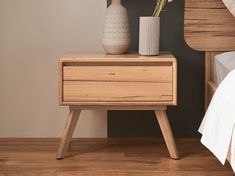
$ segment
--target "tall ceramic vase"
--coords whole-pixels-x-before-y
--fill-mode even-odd
[[[130,39],[129,28],[128,17],[126,9],[121,5],[121,0],[112,0],[112,3],[108,8],[106,12],[103,35],[102,44],[105,51],[109,54],[121,54],[125,53],[128,49],[130,45]]]
[[[158,55],[159,53],[160,34],[160,18],[158,17],[140,17],[140,24],[139,29],[140,27],[139,34],[139,54],[142,55]]]

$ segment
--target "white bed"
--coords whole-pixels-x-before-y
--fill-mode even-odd
[[[226,52],[228,53],[223,53],[215,56],[214,61],[214,82],[215,82],[218,87],[219,85],[230,72],[234,69],[235,69],[235,52]],[[231,163],[234,159],[234,152],[232,151],[234,144],[233,144],[235,141],[235,131],[233,131],[232,139],[230,147],[228,153],[227,159],[232,166],[232,163]]]
[[[223,0],[223,1],[225,5],[231,13],[232,14],[235,16],[235,4],[234,0]]]
[[[234,69],[235,69],[235,51],[233,52],[229,52],[220,54],[215,56],[214,61],[214,81],[216,84],[218,86],[228,74],[230,72]]]
[[[227,113],[225,108],[230,106],[230,104],[225,104],[229,99],[224,100],[223,97],[230,96],[234,96],[234,91],[227,92],[223,92],[222,93],[220,89],[220,93],[217,93],[217,97],[213,98],[211,103],[200,127],[199,131],[204,135],[208,135],[209,132],[211,137],[208,138],[208,136],[203,139],[202,136],[202,143],[215,154],[220,161],[224,164],[222,156],[224,152],[220,153],[222,148],[216,148],[213,146],[218,144],[212,138],[218,137],[221,133],[216,134],[217,130],[221,130],[220,126],[224,126],[222,130],[228,130],[225,122],[225,116],[230,119],[234,119],[234,116],[230,113],[235,114],[233,109],[229,114],[225,115]],[[217,86],[222,86],[226,87],[223,80],[227,77],[229,73],[235,70],[235,51],[233,52],[228,52],[216,55],[214,58],[214,81]],[[234,125],[233,125],[230,133],[228,132],[227,135],[223,134],[221,140],[229,145],[226,145],[229,147],[226,153],[227,159],[231,165],[235,173],[235,134]],[[209,126],[215,130],[213,132],[207,129]],[[227,86],[232,85],[231,81]],[[211,118],[213,120],[207,120]],[[225,90],[230,90],[222,88]],[[221,102],[219,101],[223,101],[223,103]],[[221,114],[219,115],[215,113]],[[231,133],[230,137],[228,137]],[[205,123],[210,123],[208,124]]]
[[[223,53],[215,56],[214,61],[214,82],[218,87],[220,84],[224,79],[231,71],[235,69],[235,52],[226,52],[228,53]],[[235,171],[235,148],[235,131],[233,128],[233,133],[232,135],[230,144],[227,156],[227,159],[231,165],[234,171]],[[224,3],[230,12],[235,16],[235,1],[233,0],[223,0]]]
[[[222,52],[235,51],[235,0],[185,0],[184,31],[184,37],[187,44],[192,48],[199,51],[205,51],[205,108],[207,111],[199,129],[202,135],[201,141],[218,159],[223,164],[225,164],[227,157],[231,164],[233,169],[235,172],[235,129],[234,131],[235,119],[235,52],[225,53]],[[223,54],[216,55],[219,53],[223,53]]]

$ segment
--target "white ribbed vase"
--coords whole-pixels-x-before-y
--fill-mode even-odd
[[[106,12],[104,27],[102,43],[103,47],[108,54],[121,54],[125,53],[128,49],[130,45],[130,41],[129,26],[128,17],[126,9],[121,5],[121,0],[112,0],[112,3],[108,8]]]
[[[158,55],[159,53],[160,34],[160,18],[158,17],[140,17],[139,36],[139,54],[142,55]]]

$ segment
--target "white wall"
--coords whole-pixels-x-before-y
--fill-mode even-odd
[[[57,73],[57,65],[58,59],[65,51],[74,50],[102,50],[100,43],[101,39],[103,20],[106,4],[106,0],[0,0],[0,137],[57,137],[61,136],[67,117],[68,108],[58,106]],[[75,136],[86,137],[107,137],[107,121],[106,112],[100,111],[85,111],[79,120]]]

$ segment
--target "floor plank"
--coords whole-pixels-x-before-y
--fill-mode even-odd
[[[176,140],[177,145],[181,156],[181,160],[174,160],[170,159],[165,145],[163,140],[157,139],[74,139],[70,147],[69,156],[63,160],[57,160],[55,159],[59,141],[58,139],[0,139],[0,175],[3,176],[7,175],[28,176],[37,176],[41,175],[50,176],[79,176],[77,175],[86,176],[116,176],[157,176],[155,175],[164,176],[232,176],[233,174],[229,164],[222,166],[210,152],[201,145],[199,139],[184,139]]]

